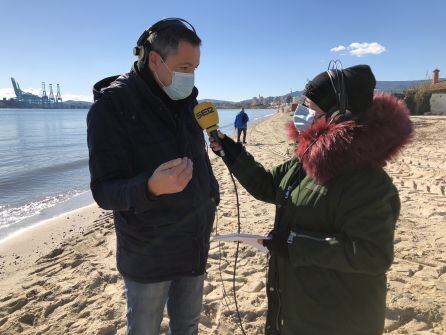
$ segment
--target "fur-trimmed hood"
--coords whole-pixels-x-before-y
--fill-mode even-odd
[[[292,122],[288,126],[290,137],[297,142],[295,154],[302,163],[305,170],[317,183],[323,185],[335,177],[361,169],[365,168],[385,166],[386,162],[394,158],[411,139],[413,135],[413,125],[409,117],[409,111],[404,102],[389,94],[376,94],[373,99],[373,105],[357,120],[338,123],[331,123],[323,117],[314,122],[310,128],[301,133],[297,132]]]

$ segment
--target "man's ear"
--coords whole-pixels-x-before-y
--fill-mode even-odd
[[[158,55],[154,51],[150,51],[148,55],[148,62],[149,68],[151,71],[155,71],[155,68],[159,60],[158,59]]]

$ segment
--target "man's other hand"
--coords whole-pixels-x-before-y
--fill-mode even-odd
[[[162,164],[156,169],[148,181],[148,189],[150,193],[156,196],[167,194],[177,193],[183,191],[191,179],[193,172],[193,163],[188,157],[183,157],[172,160]]]

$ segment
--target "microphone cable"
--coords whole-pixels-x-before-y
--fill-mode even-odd
[[[237,242],[233,272],[232,284],[233,290],[233,295],[236,312],[240,329],[243,335],[246,335],[240,313],[238,305],[236,290],[236,274],[238,259],[240,243],[238,240]],[[236,182],[232,173],[228,167],[228,171],[231,178],[233,184],[236,197],[237,219],[237,233],[239,234],[241,233],[240,210],[240,206],[237,186]],[[229,303],[228,305],[225,299],[229,297],[226,291],[222,275],[221,266],[222,253],[221,250],[221,243],[219,240],[219,265],[220,279],[222,284],[223,290],[223,298],[229,311]],[[218,209],[217,212],[217,219],[215,232],[218,234]],[[206,145],[206,151],[208,154],[208,148]],[[222,157],[224,161],[226,157]]]
[[[233,294],[236,311],[239,323],[240,329],[242,331],[243,335],[246,335],[243,325],[238,306],[236,291],[236,287],[235,283],[236,273],[238,258],[240,242],[238,240],[237,242],[234,265],[233,276]],[[230,176],[233,183],[236,197],[237,215],[237,233],[239,234],[241,233],[240,212],[240,207],[237,187],[233,174],[229,171]]]
[[[223,293],[223,303],[225,307],[226,307],[228,311],[230,310],[228,301],[229,299],[225,286],[222,275],[222,270],[221,268],[222,260],[221,241],[218,241],[219,261],[219,272],[220,280],[222,285]],[[215,234],[218,235],[218,209],[217,207],[217,212],[215,230]]]

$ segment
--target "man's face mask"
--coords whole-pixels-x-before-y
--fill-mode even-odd
[[[296,109],[294,113],[293,118],[294,125],[297,131],[302,132],[304,131],[311,126],[314,121],[316,113],[315,111],[301,104],[299,104]]]
[[[167,65],[161,57],[161,61],[168,70],[172,75],[172,81],[170,85],[164,86],[160,80],[160,82],[163,86],[162,88],[169,97],[173,100],[179,100],[184,99],[189,96],[192,92],[194,85],[194,73],[186,73],[171,71]]]

